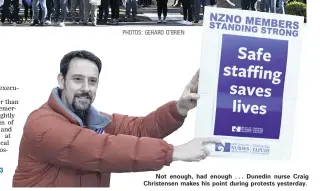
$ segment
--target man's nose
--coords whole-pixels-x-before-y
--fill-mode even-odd
[[[89,85],[87,81],[82,84],[82,89],[84,92],[88,92],[89,90]]]

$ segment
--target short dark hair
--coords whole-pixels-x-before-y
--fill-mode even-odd
[[[73,58],[81,58],[89,60],[95,63],[98,68],[100,74],[102,67],[102,63],[100,59],[97,56],[90,52],[85,50],[75,50],[77,51],[72,51],[66,54],[62,59],[60,63],[60,73],[63,75],[64,79],[68,71],[70,62]]]

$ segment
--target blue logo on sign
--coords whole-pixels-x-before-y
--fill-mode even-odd
[[[230,152],[231,144],[232,143],[223,143],[225,144],[221,143],[217,143],[216,145],[215,143],[215,151],[224,152]]]
[[[241,132],[241,127],[239,126],[232,126],[232,132]]]
[[[3,173],[3,167],[0,167],[0,173]]]

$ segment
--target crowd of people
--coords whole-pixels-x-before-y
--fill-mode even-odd
[[[131,18],[135,22],[139,6],[144,7],[150,7],[152,0],[0,0],[1,12],[1,24],[7,22],[13,25],[20,23],[22,19],[19,16],[20,8],[24,7],[24,22],[30,22],[31,26],[57,25],[63,27],[69,15],[71,16],[72,22],[75,24],[88,25],[90,21],[93,26],[97,26],[97,21],[100,20],[104,23],[117,25],[119,21],[120,10],[120,6],[124,6],[126,10],[124,19]],[[200,16],[204,6],[215,6],[225,8],[236,8],[234,2],[237,0],[176,0],[172,6],[178,7],[182,7],[183,20],[179,21],[179,24],[186,25],[192,25],[192,23],[197,23],[201,20]],[[284,5],[290,0],[241,0],[241,8],[244,10],[248,10],[268,12],[274,12],[282,14],[285,14]],[[158,18],[157,23],[167,23],[168,5],[168,0],[156,0]],[[110,20],[109,17],[109,12],[111,9]],[[11,6],[13,10],[9,10]]]

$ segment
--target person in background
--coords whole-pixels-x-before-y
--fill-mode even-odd
[[[142,7],[150,7],[151,3],[151,0],[143,0],[143,4]]]
[[[10,9],[11,0],[4,0],[3,3],[1,13],[1,24],[4,24],[6,19],[11,19],[10,16],[10,12],[9,7]],[[13,20],[10,20],[10,21],[13,26],[15,26],[19,20],[19,0],[12,0],[13,6]]]
[[[256,11],[256,6],[255,8],[257,0],[250,0],[250,7],[252,11]]]
[[[178,101],[170,101],[160,106],[145,116],[131,116],[123,114],[108,114],[95,109],[92,105],[96,97],[99,83],[99,78],[102,67],[102,62],[97,56],[90,52],[81,50],[68,53],[60,61],[60,72],[57,77],[58,87],[53,88],[47,101],[41,107],[30,114],[25,123],[19,149],[18,164],[13,176],[12,187],[110,187],[111,173],[158,171],[176,161],[195,162],[205,159],[209,154],[206,145],[220,143],[216,138],[196,138],[182,145],[174,146],[163,139],[177,130],[182,126],[189,111],[195,108],[199,97],[198,93],[199,69],[185,88]]]
[[[167,9],[168,0],[157,0],[157,9],[158,19],[157,23],[163,23],[161,22],[165,23],[167,22],[166,17],[167,17],[168,7]],[[162,21],[161,17],[163,13],[163,19]]]
[[[130,13],[132,13],[132,18],[135,22],[137,14],[137,1],[135,0],[127,0],[125,1],[126,9],[125,18],[128,19],[126,18],[130,18]]]
[[[111,19],[110,24],[117,25],[119,21],[119,17],[120,11],[119,6],[120,8],[120,0],[110,0],[111,14]]]
[[[54,0],[46,0],[47,13],[46,20],[45,24],[50,25],[51,25],[52,16],[54,4],[54,2],[53,2]]]
[[[25,22],[27,23],[29,19],[28,20],[30,14],[30,20],[34,19],[33,18],[32,3],[32,1],[30,0],[24,0],[22,1],[24,8],[24,12]]]
[[[44,26],[45,21],[47,14],[46,0],[33,0],[32,2],[33,14],[34,12],[33,17],[34,17],[31,26],[35,26],[37,25]],[[39,20],[39,5],[40,3],[41,11],[42,11],[40,23]]]
[[[194,0],[194,23],[198,23],[200,19],[201,5],[203,8],[202,10],[204,11],[201,13],[204,13],[205,6],[207,6],[211,5],[211,4],[210,0]]]
[[[80,20],[79,18],[79,23],[82,24],[84,20],[84,9],[83,0],[71,0],[70,3],[71,4],[70,7],[70,11],[72,19],[73,24],[77,24],[76,17],[77,13],[76,9],[78,5],[79,8],[79,14]]]
[[[255,5],[256,5],[257,0],[241,0],[241,9],[244,10],[250,10],[255,11],[256,9]]]
[[[178,22],[180,23],[178,24],[187,25],[192,25],[193,17],[192,19],[193,14],[192,7],[192,0],[181,0],[182,4],[183,12],[183,20]]]
[[[53,0],[46,0],[47,13],[45,24],[50,25],[51,25],[52,14],[52,10],[54,5],[53,4]],[[42,9],[40,5],[39,6],[39,17],[42,18]]]
[[[284,4],[288,2],[288,0],[270,0],[270,4],[271,10],[272,13],[276,13],[285,14]]]
[[[42,18],[42,9],[40,4],[38,5],[39,13],[39,18]]]
[[[259,0],[256,2],[260,3],[260,7],[259,5],[260,9],[259,11],[264,12],[270,12],[270,0],[260,0],[260,2],[259,1]]]
[[[54,18],[54,25],[59,25],[57,26],[64,27],[65,25],[65,20],[67,19],[68,11],[68,0],[54,0],[55,17]],[[62,17],[60,20],[60,11],[62,11]]]
[[[99,20],[103,20],[106,24],[108,22],[109,12],[110,0],[101,0],[101,5],[99,7]]]
[[[88,25],[89,21],[90,12],[91,14],[91,21],[93,26],[96,26],[97,24],[98,5],[94,5],[90,3],[90,0],[83,0],[84,10],[84,24],[87,25]],[[101,0],[100,3],[101,5]]]
[[[256,10],[255,5],[257,0],[241,0],[241,9],[244,10],[250,10],[250,7],[252,11],[255,11]]]
[[[241,0],[241,9],[244,10],[249,10],[250,6],[250,1],[252,0]],[[220,2],[223,3],[221,2],[226,0],[224,0],[217,0],[217,5],[219,1]]]
[[[143,0],[137,0],[138,7],[141,8],[143,4]]]

